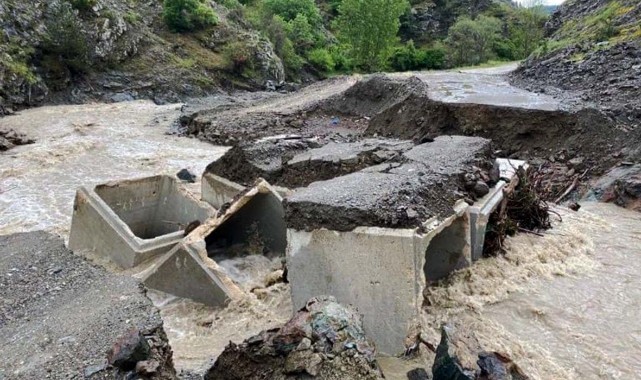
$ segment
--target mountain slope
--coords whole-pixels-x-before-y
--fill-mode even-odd
[[[636,0],[570,0],[563,4],[554,14],[546,26],[548,37],[547,43],[521,65],[512,78],[514,83],[535,91],[569,94],[578,100],[592,102],[624,123],[641,124],[641,4]]]

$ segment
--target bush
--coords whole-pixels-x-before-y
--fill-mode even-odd
[[[86,11],[92,9],[96,4],[96,0],[69,0],[70,3],[74,9],[81,11]]]
[[[202,0],[164,0],[163,9],[163,18],[170,29],[177,32],[182,32],[193,31],[217,24],[218,19],[213,9],[209,6],[203,3]]]
[[[332,73],[335,67],[335,63],[332,56],[328,50],[322,48],[318,48],[309,52],[307,57],[309,62],[317,69],[324,73]]]
[[[320,26],[322,19],[318,8],[313,0],[264,0],[263,5],[265,10],[271,14],[280,16],[286,21],[293,21],[298,15],[303,15],[312,26],[316,27]]]
[[[404,71],[428,69],[441,69],[444,65],[446,52],[443,48],[439,47],[428,49],[418,49],[414,46],[413,41],[410,40],[406,45],[398,47],[395,49],[390,59],[390,67],[396,71]]]
[[[45,56],[50,56],[51,59],[55,59],[73,73],[83,73],[88,71],[90,58],[89,46],[85,35],[82,30],[82,26],[78,18],[74,13],[70,3],[59,3],[53,10],[51,17],[45,22],[47,33],[44,39],[42,48]]]
[[[253,51],[249,45],[242,41],[238,41],[227,44],[223,50],[223,56],[226,61],[227,66],[230,71],[236,75],[240,75],[244,74],[246,70],[253,70]]]
[[[334,64],[334,71],[348,73],[353,70],[353,64],[351,60],[346,53],[347,49],[341,45],[332,45],[329,50]]]

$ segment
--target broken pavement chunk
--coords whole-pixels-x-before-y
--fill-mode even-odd
[[[425,221],[433,217],[445,218],[454,214],[453,205],[461,197],[458,191],[461,186],[460,177],[479,161],[489,161],[489,153],[490,141],[482,138],[458,136],[440,136],[433,142],[419,145],[404,153],[405,162],[396,164],[383,164],[367,168],[358,172],[324,181],[313,183],[306,188],[300,189],[286,199],[285,205],[288,227],[298,230],[310,231],[321,228],[326,228],[339,231],[348,231],[360,226],[367,226],[401,228],[417,228]]]

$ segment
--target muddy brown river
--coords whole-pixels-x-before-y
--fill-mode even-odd
[[[453,276],[448,286],[431,289],[428,293],[432,306],[426,310],[424,325],[426,337],[433,342],[438,342],[438,326],[445,320],[459,321],[488,349],[507,353],[534,379],[634,379],[641,371],[641,215],[607,204],[585,203],[578,213],[563,209],[558,210],[562,218],[544,237],[522,234],[510,239],[508,255],[502,257],[483,260]],[[221,155],[226,149],[191,139],[168,136],[164,133],[179,112],[179,106],[157,106],[146,101],[111,105],[46,107],[25,111],[19,115],[0,119],[0,125],[19,129],[37,140],[36,144],[18,147],[0,155],[0,233],[4,234],[44,229],[67,236],[75,191],[78,186],[161,173],[172,174],[185,167],[199,174],[207,164]],[[271,288],[270,292],[249,297],[222,309],[215,309],[156,293],[151,296],[161,310],[178,369],[203,371],[230,340],[238,342],[264,329],[280,325],[292,314],[289,288],[282,284]],[[461,73],[434,73],[425,75],[426,80],[432,77],[443,98],[458,101],[473,99],[487,92],[497,95],[514,91],[516,101],[551,108],[558,106],[548,98],[513,90],[497,75],[501,70]],[[383,359],[388,379],[405,379],[406,363]]]

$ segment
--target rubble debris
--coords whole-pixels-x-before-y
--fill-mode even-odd
[[[444,218],[453,214],[453,207],[457,200],[464,198],[462,178],[476,166],[486,166],[490,161],[490,141],[481,138],[457,136],[439,136],[434,142],[418,145],[403,154],[404,162],[377,165],[358,172],[324,181],[317,182],[297,191],[285,200],[285,207],[288,228],[304,231],[326,228],[338,231],[348,231],[360,226],[370,226],[400,228],[416,228],[430,218],[436,216]]]
[[[176,175],[177,178],[183,181],[190,183],[195,183],[197,179],[197,176],[192,173],[187,169],[184,168],[179,171]]]
[[[539,175],[537,170],[530,168],[526,170],[521,165],[516,172],[516,177],[503,189],[504,197],[498,209],[490,215],[486,231],[483,253],[486,258],[504,252],[504,241],[507,236],[512,236],[517,232],[539,233],[539,231],[551,228],[549,216],[549,207],[540,194],[535,181]]]
[[[205,375],[205,380],[297,379],[314,378],[331,380],[354,379],[380,379],[382,376],[375,359],[376,350],[363,331],[361,317],[355,309],[338,304],[333,297],[324,296],[311,299],[283,327],[265,331],[247,339],[241,344],[230,343]]]
[[[28,138],[25,134],[18,132],[13,129],[1,128],[0,131],[0,151],[6,151],[16,146],[21,145],[25,145],[35,143],[35,140]]]
[[[151,349],[145,338],[140,331],[134,328],[125,333],[123,336],[119,337],[107,354],[108,363],[114,366],[126,371],[134,369],[138,363],[149,358]]]
[[[145,294],[144,288],[133,277],[109,273],[67,250],[61,238],[44,232],[33,232],[0,236],[0,287],[3,291],[0,306],[0,355],[2,359],[0,377],[27,379],[65,378],[108,379],[126,378],[131,371],[107,364],[107,353],[115,342],[119,342],[119,350],[112,351],[112,362],[130,369],[131,358],[158,362],[153,379],[174,379],[176,375],[172,364],[172,352],[163,328],[163,322],[159,313]]]
[[[478,341],[466,336],[460,336],[457,332],[455,327],[446,324],[441,327],[441,339],[436,351],[436,355],[432,368],[432,380],[527,380],[528,378],[516,364],[508,357],[500,353],[480,351],[475,366],[468,362],[475,354],[471,351],[478,349]],[[466,360],[464,365],[461,360]],[[462,354],[465,358],[461,359]]]

